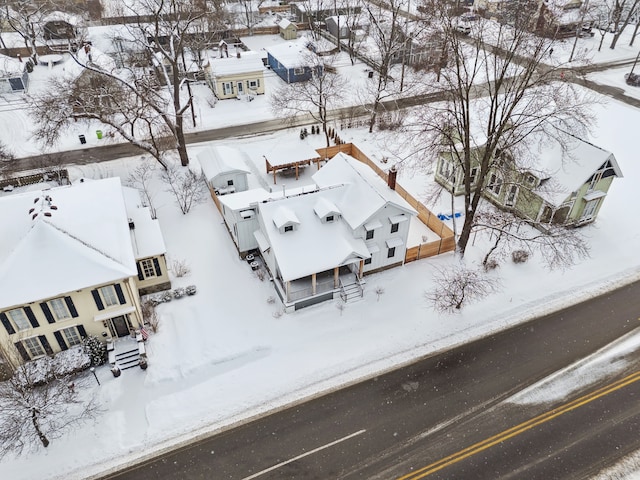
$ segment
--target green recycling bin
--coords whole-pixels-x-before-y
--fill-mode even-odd
[[[102,130],[96,130],[96,134],[98,139],[102,139],[103,138],[103,134]]]

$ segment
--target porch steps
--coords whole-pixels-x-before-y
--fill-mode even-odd
[[[341,290],[341,297],[344,302],[347,303],[353,302],[362,298],[363,294],[362,287],[359,283],[351,283],[343,286]]]
[[[140,356],[138,346],[129,350],[123,351],[115,355],[116,364],[121,370],[125,370],[139,366],[140,362]]]

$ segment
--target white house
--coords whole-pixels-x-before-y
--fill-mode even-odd
[[[368,166],[343,153],[339,153],[313,175],[314,184],[301,188],[274,193],[253,190],[220,198],[226,224],[240,251],[257,246],[286,309],[293,310],[339,296],[345,298],[362,294],[362,276],[367,273],[403,264],[404,260],[411,217],[418,214],[393,188],[394,182],[387,184]]]
[[[246,159],[246,153],[234,148],[225,146],[210,146],[198,153],[196,157],[200,164],[208,186],[211,191],[219,195],[244,191],[248,189],[248,176],[250,173]]]

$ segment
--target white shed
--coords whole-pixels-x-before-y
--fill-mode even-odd
[[[205,149],[198,153],[196,158],[200,164],[208,185],[218,195],[224,195],[230,193],[246,191],[248,188],[248,175],[250,171],[247,165],[246,158],[246,153],[234,148],[225,146],[213,146]]]
[[[26,69],[26,64],[17,59],[0,54],[0,93],[21,92],[27,90],[29,80],[28,73]]]

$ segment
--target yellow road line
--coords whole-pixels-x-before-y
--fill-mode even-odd
[[[409,474],[402,476],[397,480],[418,480],[489,448],[568,412],[640,380],[640,370],[619,380],[598,389],[574,400],[551,410],[468,447]]]

